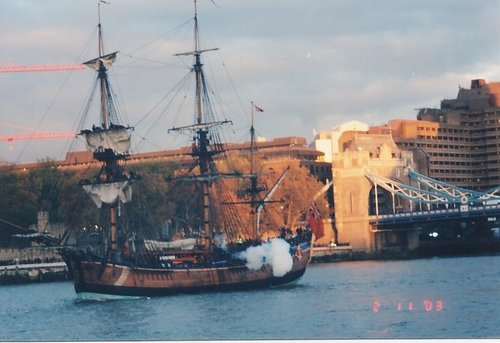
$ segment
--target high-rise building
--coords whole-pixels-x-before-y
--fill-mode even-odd
[[[460,88],[456,99],[442,99],[440,108],[424,108],[420,109],[416,120],[394,120],[383,126],[369,128],[369,133],[391,133],[395,142],[401,149],[412,151],[420,173],[428,175],[432,178],[466,188],[478,190],[485,190],[498,186],[500,182],[500,82],[488,83],[482,79],[472,80],[470,89]]]

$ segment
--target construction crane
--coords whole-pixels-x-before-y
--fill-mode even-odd
[[[77,137],[77,133],[72,131],[62,132],[53,132],[37,131],[32,133],[14,134],[10,134],[0,135],[0,141],[12,142],[16,140],[25,140],[46,139],[72,138]]]
[[[15,72],[33,72],[52,71],[75,70],[80,70],[85,68],[85,65],[81,64],[59,64],[37,65],[29,65],[7,64],[0,64],[0,73]]]
[[[52,132],[40,131],[16,125],[0,123],[2,125],[19,128],[30,131],[29,133],[9,134],[0,135],[0,141],[12,142],[16,140],[52,139],[65,138],[72,138],[76,137],[77,133],[73,131],[59,132]],[[85,64],[59,64],[37,65],[22,65],[18,64],[2,63],[0,66],[0,73],[17,72],[35,72],[52,71],[75,70],[81,70],[85,68]]]
[[[12,142],[16,140],[24,140],[47,139],[72,138],[77,137],[77,132],[73,131],[64,131],[58,132],[42,131],[27,127],[19,125],[0,122],[0,126],[5,126],[24,130],[29,132],[24,133],[12,134],[0,134],[0,141]]]

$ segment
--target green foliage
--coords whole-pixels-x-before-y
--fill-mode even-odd
[[[38,194],[37,190],[33,190],[28,173],[24,172],[18,172],[8,165],[0,170],[0,218],[21,226],[26,227],[35,222],[37,216],[38,206],[37,202]]]
[[[174,212],[172,201],[169,196],[171,187],[164,179],[164,175],[172,173],[176,166],[174,163],[150,163],[138,165],[134,168],[136,173],[141,178],[133,184],[133,192],[132,201],[126,204],[125,219],[125,227],[141,227],[149,238],[158,238],[159,231],[166,221]]]
[[[47,160],[39,163],[36,168],[25,170],[17,170],[12,166],[4,167],[0,169],[0,218],[6,220],[23,227],[27,227],[36,223],[38,211],[48,211],[51,222],[60,222],[71,217],[73,204],[71,199],[78,196],[73,184],[78,182],[74,172],[62,171],[57,168],[53,162]],[[79,207],[78,214],[83,207]]]

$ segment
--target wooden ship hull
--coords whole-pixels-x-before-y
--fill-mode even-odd
[[[271,287],[292,282],[298,279],[304,274],[310,258],[311,249],[309,243],[301,243],[299,249],[301,253],[297,255],[297,248],[294,249],[292,269],[283,276],[274,276],[271,265],[265,265],[257,270],[251,270],[244,265],[230,266],[196,267],[157,268],[135,267],[118,263],[89,261],[75,249],[65,248],[61,253],[73,278],[75,290],[79,298],[86,299],[99,298],[99,295],[107,296],[137,296],[142,297],[170,295],[181,293],[194,293],[216,291],[228,291]]]

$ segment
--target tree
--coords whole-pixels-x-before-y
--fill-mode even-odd
[[[261,231],[268,231],[275,234],[283,226],[291,228],[298,226],[301,221],[305,220],[305,214],[311,205],[314,196],[324,185],[309,173],[308,169],[292,162],[288,173],[270,200],[275,201],[281,200],[281,203],[274,203],[266,204],[261,214]],[[270,162],[261,158],[254,161],[254,170],[260,175],[257,186],[264,190],[258,194],[257,199],[262,199],[278,180],[282,172],[288,165]],[[225,182],[228,188],[239,195],[239,202],[245,201],[250,202],[251,198],[249,193],[250,179],[231,179]],[[249,171],[249,163],[248,158],[236,153],[230,156],[229,163],[221,163],[220,171],[230,172],[232,168]],[[328,201],[324,195],[315,200],[324,219],[328,214]],[[239,206],[240,216],[247,221],[253,221],[252,210],[249,205]]]
[[[36,223],[38,210],[49,211],[51,222],[61,222],[69,228],[78,230],[91,225],[103,225],[106,214],[97,207],[79,184],[79,180],[93,178],[97,172],[96,168],[84,170],[65,171],[57,168],[51,160],[40,161],[38,167],[23,172],[10,166],[1,166],[0,171],[0,218],[24,227]],[[201,185],[197,183],[172,182],[169,176],[185,175],[190,172],[175,162],[138,164],[134,166],[135,172],[141,177],[132,184],[133,193],[132,201],[120,206],[120,227],[126,232],[137,228],[145,232],[145,238],[156,239],[163,236],[162,229],[168,223],[176,230],[183,228],[186,234],[191,234],[201,229],[203,207]],[[261,231],[270,231],[274,236],[283,225],[293,228],[299,224],[310,205],[314,195],[323,185],[309,174],[308,170],[292,163],[291,168],[271,200],[283,202],[265,205],[261,219],[262,227]],[[218,195],[212,194],[216,205],[211,217],[219,221],[213,226],[232,234],[231,238],[236,239],[238,234],[249,239],[252,235],[256,204],[251,202],[252,196],[248,193],[252,180],[248,177],[224,179],[213,183],[212,190],[217,190]],[[286,164],[281,165],[257,158],[254,163],[254,171],[261,175],[256,186],[265,190],[254,196],[257,200],[262,199],[279,177]],[[229,162],[216,161],[219,170],[226,173],[247,174],[251,168],[247,157],[236,153],[230,155]],[[326,214],[327,202],[323,196],[316,200],[324,218]]]
[[[11,166],[6,166],[0,169],[0,218],[8,221],[23,227],[27,227],[36,221],[38,209],[38,190],[33,188],[33,186],[29,179],[29,174],[25,172],[19,172]]]
[[[80,229],[91,224],[98,224],[96,218],[99,218],[99,210],[88,195],[84,191],[79,184],[80,180],[87,178],[95,172],[95,170],[85,170],[87,171],[70,172],[66,172],[59,184],[59,189],[58,193],[61,200],[58,208],[59,216],[64,224],[71,229]]]
[[[292,165],[290,170],[285,177],[282,183],[273,196],[275,200],[279,199],[284,201],[280,204],[269,205],[263,215],[263,224],[266,225],[274,224],[274,228],[285,226],[285,227],[294,228],[300,224],[299,221],[305,220],[305,214],[311,205],[314,196],[324,185],[313,176],[309,174],[307,168]],[[315,200],[324,219],[328,213],[328,203],[324,195]]]
[[[178,164],[173,162],[165,163],[146,163],[134,166],[136,173],[140,178],[132,185],[133,189],[132,201],[126,204],[126,226],[130,228],[141,228],[145,233],[145,237],[157,239],[161,236],[161,229],[166,223],[168,219],[175,215],[176,207],[176,197],[172,185],[165,181],[165,175],[170,175],[178,168]]]

